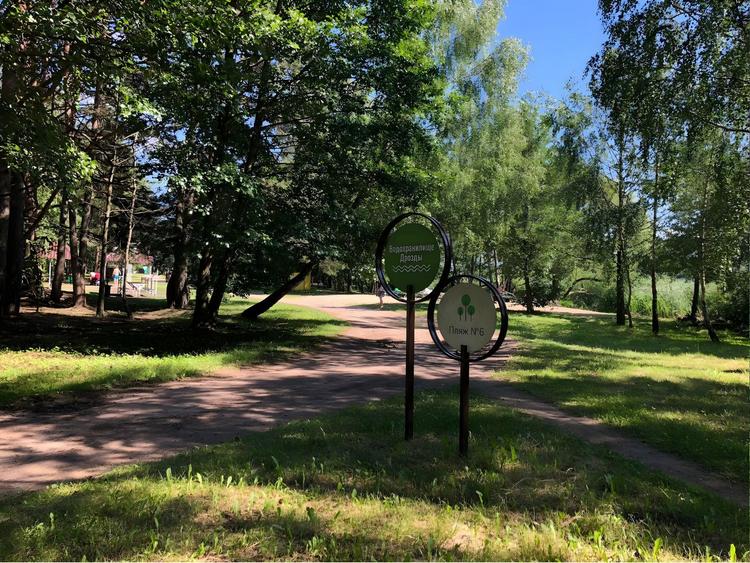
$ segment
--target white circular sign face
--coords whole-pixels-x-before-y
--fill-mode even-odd
[[[440,301],[437,314],[437,322],[439,331],[448,345],[459,351],[464,344],[470,353],[480,350],[491,340],[496,328],[496,313],[494,300],[489,292],[481,286],[469,283],[461,283],[453,286],[445,292]]]

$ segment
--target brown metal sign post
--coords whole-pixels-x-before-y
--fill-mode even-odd
[[[414,352],[415,336],[415,312],[416,306],[413,286],[409,285],[407,289],[406,342],[405,386],[405,440],[411,440],[413,436],[414,404],[414,362],[415,356]]]
[[[500,347],[506,336],[508,325],[508,317],[506,305],[497,288],[484,278],[467,275],[455,275],[431,297],[428,309],[428,327],[432,338],[438,349],[447,356],[460,362],[459,433],[459,455],[468,456],[469,428],[468,424],[469,410],[469,373],[470,363],[480,361],[494,354]],[[435,310],[441,295],[437,317],[437,329],[435,321]],[[498,312],[500,316],[500,326],[497,328]],[[497,333],[493,344],[493,336]]]
[[[414,212],[400,215],[387,225],[380,237],[376,252],[376,272],[381,286],[391,297],[406,304],[406,347],[405,370],[405,395],[404,404],[405,418],[404,435],[406,440],[411,440],[413,436],[414,416],[414,372],[415,316],[416,304],[431,298],[449,276],[452,260],[450,239],[438,221],[426,215]],[[436,287],[428,294],[419,299],[416,298],[416,293],[429,287],[437,279]],[[399,294],[398,290],[406,292],[406,298]],[[440,266],[442,257],[442,270]]]
[[[460,371],[459,426],[459,453],[463,456],[468,456],[468,445],[469,431],[468,426],[469,404],[469,353],[466,345],[461,345]]]

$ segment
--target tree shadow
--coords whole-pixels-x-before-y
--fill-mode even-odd
[[[679,329],[668,328],[665,335],[657,338],[616,328],[606,321],[581,318],[555,318],[553,323],[536,325],[519,323],[514,327],[517,334],[530,343],[530,350],[514,358],[514,367],[524,374],[518,384],[522,389],[574,412],[595,418],[628,431],[658,448],[693,460],[730,478],[745,481],[748,474],[747,437],[750,427],[747,405],[748,383],[718,378],[694,377],[690,371],[675,379],[668,363],[659,363],[665,353],[676,358],[688,354],[701,354],[729,360],[746,357],[749,349],[744,343],[726,343],[696,342],[694,337]],[[685,360],[687,367],[700,367],[700,358]],[[655,376],[645,375],[653,369]]]
[[[165,308],[165,298],[161,297],[128,297],[127,302],[128,306],[132,312],[146,312],[159,310]],[[125,304],[120,296],[115,296],[105,297],[105,310],[110,313],[115,312],[126,313]],[[86,302],[89,307],[95,308],[98,301],[98,295],[94,293],[86,293]]]
[[[313,336],[323,326],[346,326],[347,322],[331,318],[284,318],[276,316],[250,321],[236,315],[223,316],[213,330],[197,331],[190,329],[189,311],[182,314],[160,318],[145,318],[130,320],[123,317],[111,317],[101,320],[87,316],[73,316],[68,314],[47,312],[40,314],[28,313],[10,323],[0,323],[0,338],[5,349],[20,351],[31,349],[38,350],[53,350],[88,355],[117,354],[136,354],[148,357],[158,357],[237,350],[243,346],[274,342],[311,342],[319,339]]]
[[[750,346],[750,341],[726,333],[727,342],[713,343],[698,329],[682,326],[675,321],[662,320],[660,334],[657,338],[651,334],[650,325],[639,323],[633,329],[615,325],[611,319],[599,317],[540,313],[537,317],[549,319],[547,323],[518,323],[513,326],[513,331],[522,338],[528,340],[553,340],[559,343],[598,348],[604,350],[630,351],[645,353],[665,353],[673,355],[697,353],[724,358],[732,358],[747,357]]]
[[[457,456],[457,401],[455,393],[422,392],[417,395],[417,427],[414,441],[403,442],[400,401],[378,402],[315,419],[291,423],[267,432],[252,433],[235,442],[193,450],[163,461],[119,470],[70,492],[52,490],[0,503],[0,515],[12,513],[4,522],[0,517],[1,554],[18,553],[18,545],[30,545],[26,558],[65,559],[129,559],[142,553],[154,539],[174,545],[190,544],[191,551],[224,542],[236,548],[231,558],[285,558],[301,553],[313,557],[314,538],[319,538],[319,555],[337,559],[427,559],[425,542],[388,540],[356,510],[359,499],[374,500],[398,514],[404,500],[426,504],[459,518],[464,510],[479,511],[485,519],[502,518],[505,522],[524,514],[540,526],[554,520],[567,522],[568,532],[584,539],[603,529],[636,523],[649,531],[647,542],[662,536],[680,553],[688,554],[695,546],[711,546],[713,553],[724,554],[731,542],[741,550],[746,541],[746,512],[562,434],[537,421],[476,397],[472,398],[470,458]],[[335,508],[328,513],[294,510],[273,497],[273,490],[299,492],[312,502],[331,503],[350,522],[348,533],[334,532]],[[66,519],[53,537],[29,538],[36,522],[48,522],[50,513]],[[270,496],[268,502],[251,506],[247,498],[251,493],[242,483],[262,485]],[[438,546],[436,555],[451,559],[462,554]],[[237,546],[238,538],[248,538],[248,552]],[[252,545],[258,534],[264,538],[261,547]],[[231,510],[232,499],[239,499],[238,510]],[[37,551],[49,544],[54,551]]]

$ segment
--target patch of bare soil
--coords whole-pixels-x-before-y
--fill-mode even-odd
[[[485,536],[463,524],[458,523],[454,527],[453,533],[441,543],[441,548],[447,550],[451,550],[463,552],[474,553],[481,551],[484,545],[485,540]]]

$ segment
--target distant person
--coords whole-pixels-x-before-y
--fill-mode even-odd
[[[121,271],[118,266],[113,271],[112,277],[115,285],[119,288],[119,282],[121,275]]]
[[[385,291],[382,285],[378,279],[374,283],[373,293],[379,298],[379,308],[382,309],[384,302]]]

